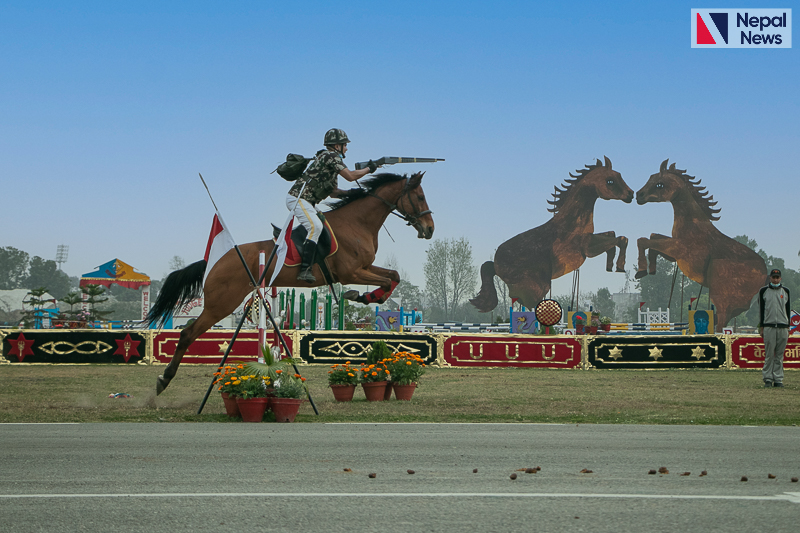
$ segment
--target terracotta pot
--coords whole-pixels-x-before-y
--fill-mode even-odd
[[[268,402],[268,398],[263,397],[259,398],[250,398],[246,399],[238,398],[236,399],[243,422],[261,422],[263,418],[266,408]]]
[[[611,328],[611,324],[603,324],[602,327],[603,331],[610,332]]]
[[[337,385],[329,385],[333,393],[335,400],[339,402],[345,402],[352,401],[356,385],[352,384],[341,384]]]
[[[592,335],[596,335],[597,333],[598,327],[596,326],[589,326],[588,329],[588,333]]]
[[[228,393],[222,392],[221,395],[226,411],[227,416],[232,417],[239,417],[240,413],[238,405],[235,398],[230,397]]]
[[[275,415],[276,422],[293,422],[299,411],[300,406],[304,399],[284,398],[272,397],[271,402],[272,410]]]
[[[577,335],[581,335],[585,333],[585,326],[583,325],[577,324],[575,330],[576,328],[576,333]]]
[[[412,384],[405,385],[393,384],[396,399],[410,401],[417,386],[417,383],[410,383]]]
[[[387,382],[383,400],[386,401],[392,400],[391,399],[393,389],[393,385],[392,382],[388,381]]]
[[[386,393],[387,381],[380,381],[382,382],[362,383],[362,387],[364,391],[367,401],[383,401]]]

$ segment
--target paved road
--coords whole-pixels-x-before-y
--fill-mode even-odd
[[[796,531],[800,512],[800,485],[789,478],[800,477],[800,427],[618,426],[609,425],[457,424],[109,424],[43,425],[0,425],[0,532],[59,531],[147,532],[162,531],[503,531]],[[509,478],[519,468],[541,466],[541,472]],[[649,469],[669,468],[668,475],[648,475]]]

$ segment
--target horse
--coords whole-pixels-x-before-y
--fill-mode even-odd
[[[717,203],[700,184],[701,180],[685,174],[685,170],[676,169],[675,162],[668,166],[668,159],[661,163],[659,172],[650,176],[649,180],[636,194],[637,204],[642,205],[649,202],[672,202],[674,214],[672,237],[654,233],[648,238],[638,238],[638,269],[636,279],[655,273],[658,254],[677,265],[685,275],[702,286],[708,287],[710,299],[714,302],[717,314],[716,329],[720,332],[730,319],[749,309],[752,298],[766,282],[767,269],[764,259],[747,246],[721,233],[711,222],[719,220],[718,213],[722,210],[714,207]],[[649,269],[646,254],[649,250]]]
[[[378,285],[378,289],[368,294],[360,294],[355,290],[346,292],[344,298],[363,303],[383,303],[400,280],[398,272],[373,265],[378,247],[378,233],[390,213],[395,212],[418,232],[418,238],[431,239],[434,231],[434,222],[421,185],[424,171],[411,176],[383,173],[362,181],[359,187],[343,193],[329,204],[331,210],[324,215],[338,242],[338,251],[326,259],[333,281],[343,284]],[[199,317],[181,332],[175,353],[165,371],[157,380],[157,394],[161,394],[175,376],[183,356],[191,344],[201,335],[221,319],[231,314],[254,288],[235,249],[231,249],[213,265],[203,286],[206,261],[202,260],[169,274],[145,321],[148,325],[163,324],[176,309],[204,293],[205,297],[204,308]],[[299,265],[281,267],[273,286],[309,288],[326,284],[318,263],[313,270],[317,283],[310,283],[297,280]],[[240,245],[239,249],[250,271],[258,278],[258,255],[263,249],[268,255],[276,244],[272,239]],[[273,263],[266,271],[268,280],[276,267]]]
[[[556,188],[548,210],[554,217],[544,224],[515,236],[499,246],[492,261],[485,262],[480,270],[482,284],[478,295],[470,301],[480,312],[493,311],[498,301],[494,281],[495,274],[501,278],[509,288],[509,295],[531,309],[545,296],[550,288],[551,281],[579,268],[588,257],[595,257],[605,252],[607,256],[606,271],[612,271],[616,249],[620,248],[616,267],[616,272],[624,272],[625,257],[628,240],[624,235],[617,237],[614,231],[594,234],[593,214],[594,204],[599,197],[605,200],[621,200],[626,203],[631,203],[634,195],[619,172],[613,170],[611,161],[605,156],[605,166],[598,158],[595,164],[586,165],[562,185],[563,189]]]

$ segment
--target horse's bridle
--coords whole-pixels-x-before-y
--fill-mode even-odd
[[[406,182],[402,191],[398,198],[396,203],[393,204],[385,199],[371,192],[367,191],[367,194],[380,200],[389,207],[390,213],[395,215],[407,222],[407,225],[415,227],[419,224],[419,219],[425,215],[434,213],[430,209],[422,211],[418,210],[410,195],[411,190],[409,187],[410,179],[406,177]],[[398,209],[398,206],[401,200],[407,196],[408,200],[414,210],[414,214],[409,214]]]

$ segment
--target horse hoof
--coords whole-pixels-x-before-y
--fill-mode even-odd
[[[636,278],[634,279],[640,279],[644,277],[648,274],[646,270],[641,270],[643,271],[637,271],[634,277]]]
[[[165,379],[162,375],[157,378],[157,395],[159,395],[165,390],[169,383],[169,381]]]
[[[357,300],[360,294],[357,290],[348,290],[341,296],[345,299],[353,301]]]
[[[617,268],[615,272],[620,273],[625,273],[625,272],[624,268]]]

